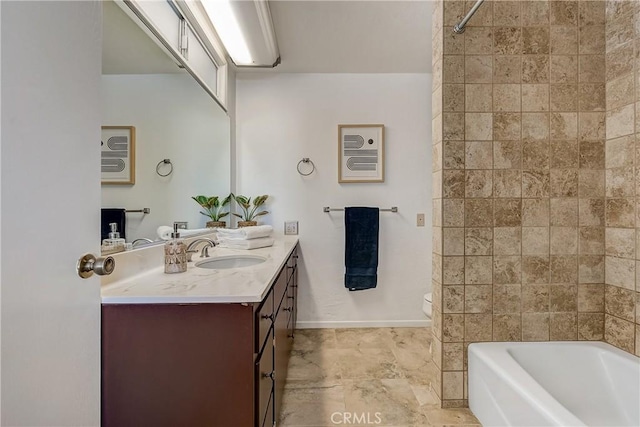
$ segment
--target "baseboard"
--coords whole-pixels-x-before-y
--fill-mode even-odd
[[[399,320],[377,321],[302,321],[298,320],[296,324],[296,328],[303,329],[330,328],[370,328],[393,327],[427,327],[431,326],[431,320],[423,319],[425,320]]]

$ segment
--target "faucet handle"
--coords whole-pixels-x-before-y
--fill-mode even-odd
[[[194,253],[197,253],[197,250],[187,250],[186,253],[187,258],[187,262],[192,262],[192,257]]]

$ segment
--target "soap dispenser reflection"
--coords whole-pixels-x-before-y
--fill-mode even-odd
[[[109,223],[110,229],[107,239],[102,240],[102,254],[111,253],[125,250],[125,239],[120,238],[120,234],[117,229],[117,223]]]
[[[164,261],[165,267],[164,272],[168,274],[186,272],[187,268],[187,247],[183,239],[180,238],[180,234],[178,231],[178,224],[174,224],[174,230],[171,234],[171,239],[164,245]]]

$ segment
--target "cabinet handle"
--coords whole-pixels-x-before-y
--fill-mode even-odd
[[[289,312],[293,310],[292,309],[291,307],[286,307],[282,310]]]
[[[291,296],[287,296],[288,299],[293,299],[296,297]]]
[[[263,373],[262,376],[264,378],[269,378],[273,380],[275,380],[275,370],[269,373]]]
[[[267,314],[269,315],[263,314],[260,317],[263,319],[270,319],[272,322],[274,318],[274,315],[272,314]]]

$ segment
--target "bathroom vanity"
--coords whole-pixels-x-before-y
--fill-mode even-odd
[[[297,239],[277,239],[273,247],[254,250],[250,254],[266,258],[265,263],[239,269],[209,270],[190,265],[186,274],[163,275],[158,269],[102,288],[102,426],[216,426],[233,427],[274,425],[279,413],[297,316]],[[210,252],[211,256],[230,256],[247,252],[216,248]]]

